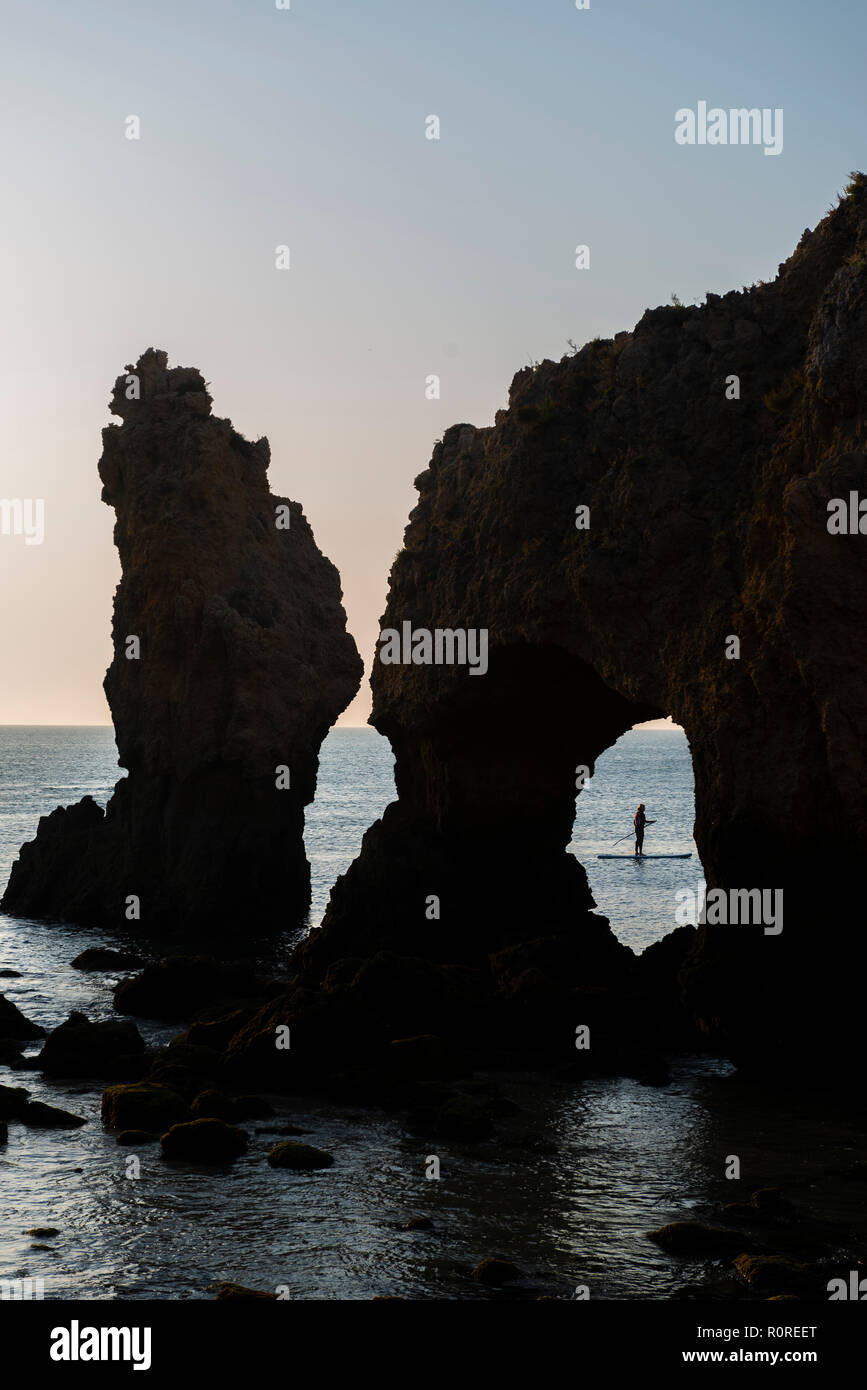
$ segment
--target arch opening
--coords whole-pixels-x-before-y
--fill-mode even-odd
[[[695,780],[689,743],[684,730],[669,719],[635,724],[602,753],[576,799],[576,814],[569,851],[584,865],[597,910],[606,917],[618,940],[638,954],[679,926],[696,919],[689,906],[700,902],[705,884],[703,867],[694,837],[695,805]],[[636,857],[633,819],[639,803],[644,803],[647,820],[642,857]]]

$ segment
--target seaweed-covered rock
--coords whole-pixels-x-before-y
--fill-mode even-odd
[[[101,1114],[103,1124],[108,1128],[121,1130],[134,1129],[163,1132],[173,1125],[188,1118],[189,1108],[185,1099],[169,1087],[151,1082],[110,1085],[103,1093]]]

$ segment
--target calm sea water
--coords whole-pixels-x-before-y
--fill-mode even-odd
[[[225,1279],[268,1290],[286,1284],[294,1298],[361,1299],[394,1292],[413,1299],[486,1297],[469,1273],[487,1255],[503,1255],[524,1271],[524,1285],[570,1297],[576,1284],[589,1283],[593,1298],[668,1298],[713,1267],[670,1258],[646,1239],[646,1231],[737,1195],[723,1179],[722,1155],[741,1154],[747,1188],[778,1184],[830,1216],[847,1217],[859,1212],[863,1182],[840,1180],[839,1167],[854,1164],[865,1137],[842,1103],[816,1105],[778,1084],[772,1092],[732,1077],[728,1064],[708,1058],[680,1058],[670,1087],[655,1090],[629,1080],[595,1081],[580,1087],[542,1087],[530,1076],[496,1080],[521,1107],[521,1135],[471,1148],[439,1143],[442,1181],[424,1179],[429,1142],[408,1134],[394,1118],[308,1101],[290,1117],[336,1157],[333,1169],[308,1175],[273,1172],[263,1160],[274,1139],[254,1132],[248,1154],[229,1167],[207,1168],[162,1160],[153,1146],[140,1149],[141,1177],[126,1177],[128,1154],[99,1125],[100,1092],[81,1082],[44,1083],[38,1073],[0,1071],[0,1084],[26,1084],[35,1097],[75,1111],[90,1122],[78,1132],[37,1131],[10,1124],[8,1145],[0,1148],[0,1278],[42,1278],[47,1298],[212,1298],[208,1286]],[[692,776],[683,734],[637,730],[627,735],[600,759],[594,779],[579,799],[572,847],[587,867],[596,900],[623,940],[638,949],[672,929],[674,893],[685,881],[679,861],[640,864],[592,858],[629,829],[638,799],[660,823],[649,831],[646,849],[692,849]],[[0,880],[4,883],[20,842],[32,837],[39,815],[88,793],[104,804],[119,773],[111,731],[91,728],[0,728]],[[364,830],[394,796],[389,745],[370,730],[333,730],[323,746],[317,800],[308,813],[306,842],[313,883],[312,921],[320,919],[333,880],[357,854]],[[20,972],[0,987],[29,1016],[51,1029],[77,1008],[94,1019],[111,1016],[112,977],[72,971],[70,959],[97,938],[91,932],[0,916],[0,967]],[[138,1023],[149,1043],[166,1042],[178,1029],[147,1020]],[[434,1232],[404,1232],[401,1225],[415,1214],[433,1218]],[[60,1234],[44,1241],[25,1234],[31,1226],[56,1226]],[[686,886],[701,872],[696,859],[688,862]],[[290,1113],[285,1099],[273,1098],[282,1115]]]

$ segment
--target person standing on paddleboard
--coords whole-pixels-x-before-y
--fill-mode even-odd
[[[636,857],[643,856],[643,845],[645,826],[654,824],[655,821],[646,820],[644,803],[640,803],[634,816],[635,838],[636,847],[635,852]]]

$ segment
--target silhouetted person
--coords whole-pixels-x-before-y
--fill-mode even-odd
[[[645,826],[654,824],[655,821],[647,820],[645,814],[645,808],[644,803],[639,803],[634,819],[636,848],[635,853],[636,857],[643,855],[643,846]]]

